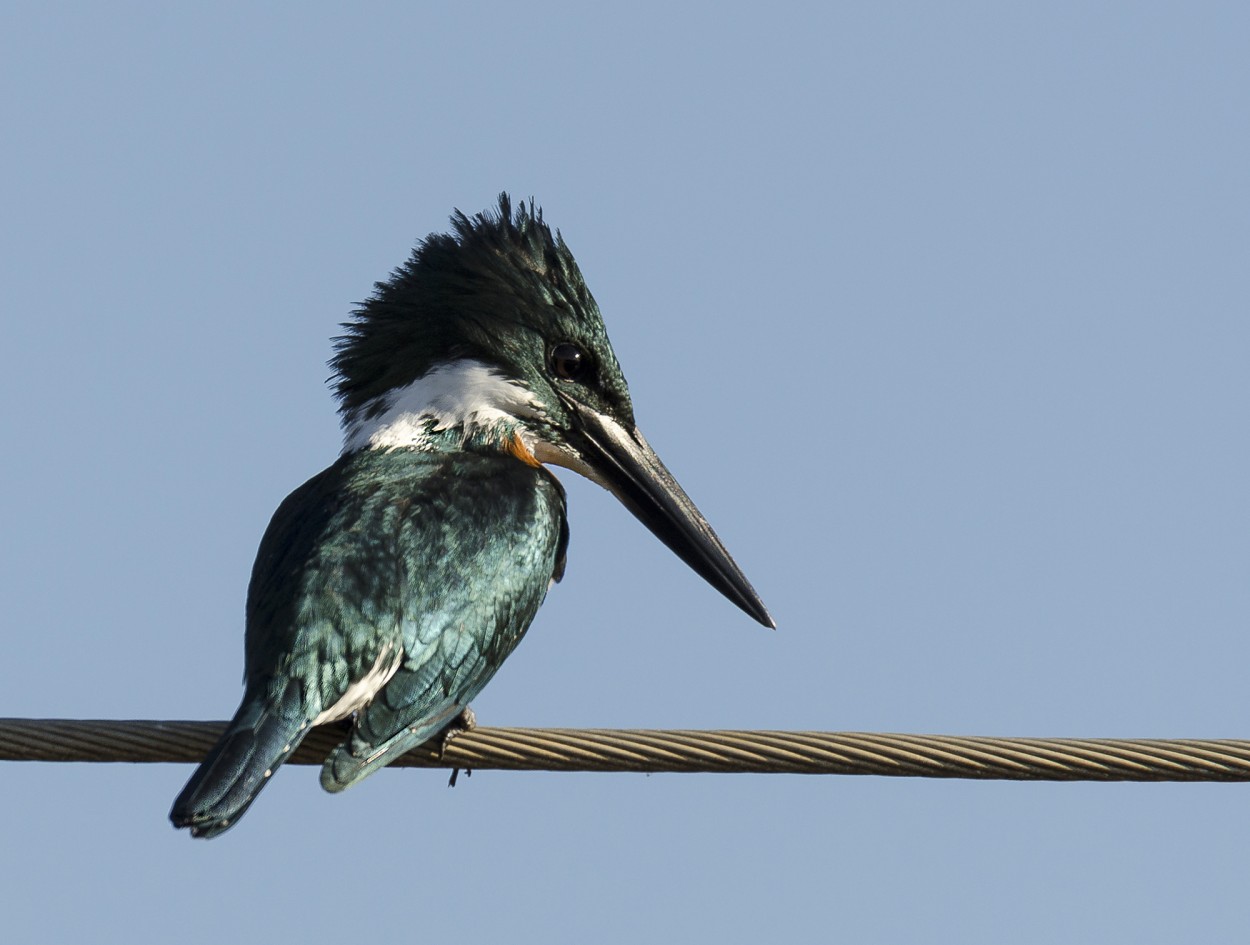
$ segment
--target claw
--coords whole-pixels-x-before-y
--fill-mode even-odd
[[[442,760],[447,747],[451,740],[466,732],[473,730],[477,726],[475,714],[471,708],[466,706],[457,717],[450,722],[442,732],[439,748],[439,759]],[[450,777],[448,787],[455,787],[457,782],[460,769],[454,768]],[[471,776],[471,769],[466,769],[466,777]]]
[[[439,751],[439,759],[441,760],[450,741],[456,737],[475,728],[477,724],[475,714],[470,707],[466,707],[442,730]]]

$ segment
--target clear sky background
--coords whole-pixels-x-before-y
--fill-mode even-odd
[[[6,4],[0,16],[0,292],[3,302],[0,716],[224,719],[240,696],[243,595],[258,539],[281,498],[334,459],[341,444],[325,366],[339,321],[453,209],[486,209],[501,189],[536,198],[568,240],[603,310],[647,436],[720,533],[777,618],[777,632],[760,629],[696,577],[600,489],[570,477],[571,564],[522,645],[474,706],[483,725],[790,728],[1052,736],[1250,737],[1250,371],[1250,14],[1244,4],[358,4]],[[165,815],[190,766],[0,765],[0,867],[5,939],[13,942],[544,941],[1226,941],[1250,921],[1250,786],[968,783],[892,779],[480,772],[448,791],[445,772],[385,771],[340,797],[321,792],[315,768],[284,768],[237,830],[207,844],[173,831]]]

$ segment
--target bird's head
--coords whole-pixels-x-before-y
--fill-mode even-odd
[[[552,233],[533,203],[515,208],[503,193],[497,214],[453,215],[453,233],[430,235],[352,316],[332,362],[345,432],[345,453],[363,449],[465,449],[502,451],[532,465],[548,463],[568,467],[605,487],[691,567],[751,616],[770,627],[774,624],[760,600],[708,524],[638,431],[628,388],[608,338],[599,309],[561,235]]]

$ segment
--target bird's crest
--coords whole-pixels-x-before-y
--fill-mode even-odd
[[[474,358],[498,365],[520,367],[533,360],[531,351],[521,349],[537,335],[544,338],[575,336],[610,351],[599,310],[564,239],[549,228],[532,199],[514,207],[506,192],[499,196],[498,210],[469,216],[456,210],[450,234],[431,234],[416,247],[407,262],[392,272],[388,281],[376,283],[373,295],[356,309],[335,342],[336,352],[330,363],[335,373],[332,381],[345,425],[364,418],[380,408],[386,394],[412,382],[449,359]]]

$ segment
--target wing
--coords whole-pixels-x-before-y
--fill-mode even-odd
[[[398,666],[385,658],[400,649],[400,627],[393,587],[396,563],[386,540],[387,522],[397,522],[381,483],[360,475],[353,458],[345,458],[295,490],[277,509],[261,542],[248,591],[245,694],[234,719],[175,801],[170,817],[177,826],[190,828],[195,836],[212,837],[233,825],[314,723],[350,713],[354,701],[368,700],[383,679],[377,667]],[[366,586],[377,584],[378,593],[364,593]]]
[[[367,707],[359,711],[351,738],[332,753],[323,767],[321,783],[328,791],[341,791],[442,730],[481,691],[525,633],[563,563],[567,541],[564,494],[556,480],[544,470],[531,468],[510,458],[464,457],[449,461],[428,494],[414,497],[401,528],[403,660],[398,670]]]

